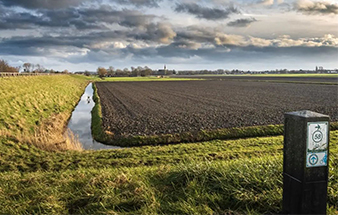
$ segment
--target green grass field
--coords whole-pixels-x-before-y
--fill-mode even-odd
[[[80,76],[52,76],[50,77],[21,77],[0,79],[2,100],[0,104],[1,117],[0,154],[0,214],[169,214],[268,214],[281,212],[282,199],[282,156],[283,140],[282,136],[227,140],[215,140],[202,142],[161,146],[148,146],[102,151],[46,150],[22,140],[30,140],[30,138],[17,138],[16,134],[26,134],[34,137],[37,130],[52,123],[65,123],[86,85],[92,78]],[[328,214],[338,214],[338,131],[332,131],[330,136],[331,140],[328,197]]]
[[[77,213],[160,214],[176,213],[181,214],[208,214],[232,212],[248,214],[277,213],[281,211],[282,195],[282,148],[283,140],[282,136],[222,141],[218,140],[198,143],[150,147],[151,146],[118,150],[90,151],[78,152],[74,151],[60,152],[47,152],[31,146],[6,139],[0,139],[1,154],[0,181],[1,185],[0,196],[0,213],[55,213],[59,214]],[[332,131],[331,137],[330,172],[328,210],[330,214],[337,213],[338,205],[338,174],[337,170],[338,160],[338,131]]]

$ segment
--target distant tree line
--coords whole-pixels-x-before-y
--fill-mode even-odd
[[[68,70],[58,71],[56,71],[52,69],[51,70],[47,69],[43,66],[39,64],[25,63],[21,66],[17,67],[10,66],[6,60],[0,59],[0,72],[15,73],[21,72],[19,71],[22,69],[23,69],[22,73],[61,73],[68,74],[69,72]]]
[[[178,75],[200,75],[204,74],[202,75],[209,74],[209,75],[216,74],[237,74],[242,72],[238,70],[234,70],[232,71],[221,69],[217,69],[219,70],[189,70],[179,71]]]
[[[24,63],[22,67],[23,67],[23,72],[30,73],[58,73],[69,74],[70,72],[66,69],[62,71],[58,71],[51,69],[50,70],[45,68],[45,67],[39,64]]]
[[[303,69],[296,70],[280,69],[272,70],[252,71],[249,70],[247,71],[237,69],[229,70],[217,69],[219,70],[189,70],[179,71],[178,74],[181,75],[206,75],[225,74],[230,74],[228,75],[235,74],[298,74],[317,73],[338,73],[338,69],[328,70],[330,69],[317,70],[319,69],[313,70],[301,70]]]
[[[97,71],[97,75],[102,78],[105,77],[136,77],[140,76],[143,77],[153,75],[159,75],[159,74],[158,70],[153,70],[147,66],[143,67],[140,66],[136,67],[131,67],[130,69],[126,68],[122,69],[115,69],[115,68],[111,66],[107,69],[103,67],[98,67]],[[167,70],[165,70],[165,74],[163,75],[171,75],[175,73],[175,71]],[[90,75],[90,72],[86,71],[83,73],[88,76]]]

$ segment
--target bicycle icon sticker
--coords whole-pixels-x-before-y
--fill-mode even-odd
[[[309,158],[309,162],[312,166],[313,165],[317,164],[318,160],[318,156],[316,154],[312,154]]]

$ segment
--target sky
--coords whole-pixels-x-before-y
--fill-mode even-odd
[[[87,70],[94,71],[100,66],[105,67],[111,66],[121,69],[140,66],[147,66],[153,69],[159,69],[166,65],[168,69],[183,70],[221,69],[260,70],[287,69],[314,69],[317,65],[330,69],[338,68],[338,0],[242,0],[236,1],[226,0],[36,0],[0,0],[0,59],[6,59],[11,66],[20,66],[26,62],[42,65],[46,68],[58,70],[81,71]]]

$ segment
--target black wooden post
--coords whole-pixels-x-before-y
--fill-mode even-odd
[[[283,214],[326,214],[327,193],[328,175],[329,147],[329,116],[309,111],[298,111],[298,112],[285,113],[284,144],[283,185]]]

